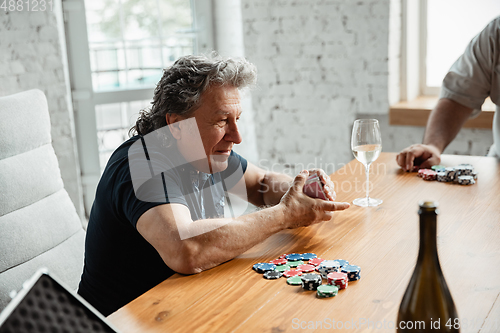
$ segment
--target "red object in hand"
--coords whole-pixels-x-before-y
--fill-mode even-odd
[[[307,179],[305,184],[303,188],[303,192],[309,196],[313,198],[317,198],[325,200],[328,200],[324,192],[322,183],[318,176],[316,174],[312,175]]]

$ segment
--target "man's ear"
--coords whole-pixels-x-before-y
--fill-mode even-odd
[[[181,137],[181,132],[179,124],[181,124],[178,122],[182,119],[181,118],[178,114],[168,114],[167,112],[166,117],[166,121],[168,125],[170,131],[173,137],[178,141]]]

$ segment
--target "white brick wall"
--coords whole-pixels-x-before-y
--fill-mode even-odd
[[[352,124],[358,113],[382,114],[387,112],[388,59],[389,0],[355,2],[349,1],[292,1],[242,0],[246,57],[256,64],[259,71],[258,87],[253,93],[253,103],[256,116],[256,129],[260,157],[272,163],[306,164],[321,161],[330,165],[338,165],[352,159],[350,148],[350,133]]]
[[[60,2],[56,4],[53,12],[49,11],[28,12],[27,10],[12,12],[0,11],[0,97],[35,88],[41,89],[46,94],[51,119],[53,144],[59,163],[64,184],[79,214],[83,212],[79,167],[77,161],[77,157],[73,119],[67,100],[67,83],[64,76],[63,58],[57,24],[56,10],[60,9]]]
[[[357,118],[366,117],[379,118],[382,127],[384,151],[398,151],[411,144],[421,142],[424,128],[388,125],[389,95],[392,103],[399,98],[399,47],[400,9],[398,0],[351,1],[347,0],[242,0],[242,13],[244,24],[245,54],[248,59],[256,64],[259,71],[258,88],[253,91],[253,105],[256,118],[257,146],[263,167],[269,167],[276,163],[281,164],[281,168],[298,164],[293,171],[297,172],[305,165],[312,163],[331,172],[353,158],[350,148],[350,136],[353,121]],[[492,142],[491,131],[464,129],[445,152],[451,153],[484,155]]]

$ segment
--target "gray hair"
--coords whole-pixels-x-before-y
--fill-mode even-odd
[[[200,105],[201,96],[211,85],[230,85],[240,89],[253,85],[256,80],[256,67],[245,59],[224,58],[215,54],[209,56],[201,55],[197,56],[191,55],[181,57],[170,67],[165,69],[162,77],[155,88],[152,106],[141,111],[135,125],[129,130],[129,134],[136,134],[145,135],[167,125],[166,120],[166,114],[175,114],[190,117]]]

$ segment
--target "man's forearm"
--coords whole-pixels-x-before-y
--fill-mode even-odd
[[[441,153],[456,136],[473,111],[474,110],[447,98],[443,98],[438,101],[437,106],[432,111],[429,117],[426,128],[424,137],[423,144],[435,146],[439,151]]]
[[[275,205],[279,203],[282,197],[288,190],[293,182],[293,178],[285,174],[271,172],[267,172],[261,185],[261,189],[263,200],[265,205]]]
[[[195,234],[197,228],[205,229],[208,228],[213,230],[183,241],[189,246],[190,257],[192,261],[187,269],[184,273],[197,273],[215,266],[229,260],[253,247],[278,231],[288,228],[287,221],[285,218],[284,209],[280,204],[276,206],[265,209],[246,215],[240,216],[233,219],[212,219],[196,221],[192,222],[189,227]]]

